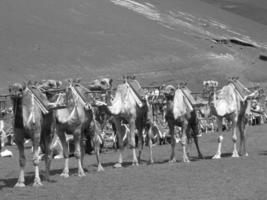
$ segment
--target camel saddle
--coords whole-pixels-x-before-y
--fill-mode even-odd
[[[196,101],[192,95],[190,90],[186,87],[185,87],[181,88],[181,89],[187,101],[186,102],[188,101],[192,107],[197,107],[202,106],[207,104],[209,102],[206,102],[202,100],[202,101],[200,100]]]
[[[240,81],[236,80],[235,81],[231,81],[231,82],[235,87],[235,88],[239,94],[241,96],[242,100],[246,99],[246,97],[250,95],[252,92],[245,87]]]
[[[138,81],[136,80],[128,80],[128,84],[129,84],[131,88],[139,99],[141,101],[145,100],[145,93],[143,89],[141,87]]]

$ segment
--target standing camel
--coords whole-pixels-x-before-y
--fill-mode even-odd
[[[166,121],[168,125],[171,138],[171,150],[170,163],[176,162],[175,153],[175,147],[176,143],[175,136],[175,126],[181,127],[181,142],[183,150],[183,162],[189,162],[189,157],[188,159],[186,148],[187,140],[190,135],[190,131],[192,131],[192,136],[194,139],[195,144],[198,152],[199,158],[203,157],[200,151],[198,143],[198,138],[197,136],[199,132],[198,127],[198,121],[196,111],[193,106],[192,102],[189,101],[193,98],[190,94],[189,90],[182,83],[176,90],[174,86],[170,85],[165,87],[165,94],[167,102],[167,107],[165,117]]]
[[[103,170],[100,160],[99,153],[100,148],[101,140],[100,136],[95,132],[95,124],[94,113],[90,102],[94,101],[89,93],[88,95],[89,90],[77,82],[71,80],[66,90],[67,108],[58,110],[56,112],[56,131],[59,138],[62,144],[63,150],[63,154],[65,161],[65,165],[61,176],[65,177],[69,177],[69,152],[66,141],[66,136],[65,134],[69,135],[69,134],[73,135],[74,139],[75,150],[74,154],[77,159],[78,165],[78,177],[86,176],[83,169],[84,147],[84,140],[87,138],[92,138],[96,154],[98,165],[98,172]]]
[[[33,164],[35,168],[35,173],[34,186],[42,186],[41,180],[39,174],[39,153],[38,148],[40,145],[45,155],[46,171],[46,175],[47,181],[49,178],[49,171],[51,160],[51,158],[49,146],[51,142],[52,135],[53,112],[48,110],[43,102],[47,103],[46,97],[37,89],[30,86],[26,86],[26,84],[15,83],[9,87],[10,96],[13,104],[14,120],[13,125],[14,135],[14,139],[19,151],[19,158],[20,172],[18,181],[14,187],[25,187],[25,183],[24,172],[26,160],[24,150],[24,139],[31,139],[33,146]]]
[[[149,108],[147,100],[144,98],[144,94],[142,89],[139,83],[131,78],[127,77],[123,84],[118,85],[116,93],[113,101],[111,106],[108,107],[112,115],[118,139],[119,145],[119,156],[118,163],[115,164],[114,167],[121,167],[123,160],[123,136],[121,126],[122,121],[128,122],[130,129],[130,147],[132,150],[133,156],[132,165],[139,165],[141,159],[141,155],[144,144],[143,135],[144,130],[148,135],[149,140],[150,158],[150,163],[153,163],[151,134],[150,127],[150,122],[149,120],[152,115]],[[137,129],[138,138],[138,142],[137,146],[139,150],[138,158],[137,160],[136,151],[135,130]]]
[[[213,157],[213,159],[221,159],[221,150],[223,138],[222,131],[223,118],[225,118],[231,122],[232,122],[232,134],[233,148],[232,157],[239,157],[239,154],[248,156],[246,149],[246,135],[245,133],[246,129],[248,112],[250,111],[250,106],[251,98],[259,93],[257,91],[253,92],[250,91],[241,84],[235,76],[234,78],[229,79],[229,83],[220,90],[216,91],[217,85],[218,87],[218,82],[214,81],[207,81],[203,83],[209,92],[209,104],[210,106],[206,112],[210,112],[213,115],[217,117],[217,121],[219,134],[218,141],[218,146],[216,154]],[[238,154],[237,147],[237,143],[236,145],[237,139],[237,128],[239,129],[240,135],[240,151]]]

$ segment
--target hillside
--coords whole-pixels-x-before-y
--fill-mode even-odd
[[[180,81],[188,81],[190,89],[197,90],[201,88],[202,81],[208,79],[216,79],[220,81],[232,75],[238,75],[250,86],[258,82],[267,87],[267,72],[266,63],[258,58],[261,54],[266,55],[267,41],[267,29],[265,25],[238,13],[230,11],[208,1],[192,0],[149,0],[145,1],[141,0],[136,1],[128,0],[56,0],[47,0],[43,1],[37,0],[2,0],[0,4],[0,77],[1,91],[5,91],[10,83],[32,79],[37,80],[49,78],[64,79],[71,77],[82,77],[85,82],[101,76],[108,76],[118,80],[122,74],[135,73],[144,85],[151,84],[157,85],[163,83],[176,83]]]

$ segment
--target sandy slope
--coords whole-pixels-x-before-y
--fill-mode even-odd
[[[242,79],[251,85],[255,82],[265,83],[267,75],[266,63],[258,59],[259,54],[265,54],[267,43],[267,29],[265,25],[226,11],[219,6],[210,4],[197,0],[178,1],[170,0],[161,1],[157,0],[142,1],[118,0],[79,0],[75,1],[67,0],[54,1],[18,0],[11,1],[5,0],[0,2],[0,83],[3,91],[11,82],[24,80],[49,78],[64,79],[70,77],[82,77],[86,81],[91,80],[99,76],[110,76],[119,80],[121,75],[127,73],[136,73],[145,85],[150,84],[159,84],[163,82],[178,82],[182,80],[188,81],[190,87],[194,90],[200,89],[202,80],[213,78],[220,81],[231,75],[240,75]],[[257,47],[246,47],[229,43],[225,44],[214,43],[214,39],[241,39]]]

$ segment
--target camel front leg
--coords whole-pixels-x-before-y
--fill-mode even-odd
[[[39,161],[40,163],[39,156],[39,151],[38,149],[40,145],[40,139],[41,133],[39,132],[35,133],[34,132],[33,141],[33,164],[35,168],[35,177],[33,186],[37,186],[36,187],[44,185],[41,182],[40,176],[39,173]]]
[[[123,159],[123,151],[124,147],[123,144],[123,140],[121,126],[121,122],[120,118],[115,118],[114,116],[114,124],[116,131],[116,137],[118,141],[119,152],[119,156],[118,161],[114,166],[114,168],[120,168],[122,167]]]
[[[169,131],[171,138],[171,153],[169,163],[174,163],[176,162],[175,153],[175,148],[176,142],[174,132],[174,125],[170,122],[168,122],[169,127]]]
[[[195,123],[190,125],[191,128],[192,126],[193,133],[193,137],[194,141],[198,154],[199,159],[203,159],[203,156],[201,152],[199,146],[198,139],[199,131],[198,124],[197,122]]]
[[[81,135],[80,131],[76,131],[78,132],[75,132],[74,137],[75,149],[74,156],[75,156],[77,160],[78,170],[78,176],[81,177],[86,176],[83,169],[81,158],[82,158],[81,145]]]
[[[133,119],[135,118],[131,119],[129,125],[130,123],[130,148],[132,149],[133,157],[132,161],[132,165],[136,165],[137,166],[139,165],[138,162],[136,154],[136,149],[135,134],[135,119]],[[140,137],[139,139],[141,139]]]
[[[219,133],[218,131],[219,135],[218,140],[218,145],[216,154],[211,158],[213,159],[220,159],[221,157],[221,148],[223,139],[222,132],[222,117],[218,117],[218,129]]]
[[[232,134],[233,148],[232,157],[239,157],[237,149],[237,143],[236,145],[237,141],[237,136],[236,132],[237,128],[237,116],[235,116],[232,121],[232,126],[233,134],[232,132],[233,136]]]
[[[19,161],[20,171],[18,180],[14,187],[25,187],[25,181],[24,172],[26,160],[24,150],[24,141],[21,141],[17,139],[15,140],[19,151]]]
[[[93,141],[95,153],[96,153],[96,159],[98,164],[98,168],[97,171],[100,172],[100,171],[104,171],[104,170],[101,163],[100,156],[100,146],[102,142],[100,137],[97,133],[94,137]]]
[[[150,127],[148,131],[148,136],[149,144],[150,158],[150,162],[149,160],[150,164],[153,164],[154,163],[153,154],[153,148],[152,150],[153,146],[152,139],[153,136],[152,131],[152,127]],[[157,137],[159,137],[158,135]]]
[[[142,129],[143,131],[143,129],[139,127],[138,130],[138,143],[137,145],[139,150],[138,151],[138,163],[141,163],[141,156],[144,144],[144,139]]]
[[[69,176],[69,151],[68,146],[66,140],[65,132],[62,130],[57,130],[57,134],[59,138],[63,149],[64,163],[64,168],[61,174],[59,175],[62,176],[65,178],[68,178]]]
[[[186,121],[183,122],[182,130],[181,130],[182,132],[181,143],[183,151],[183,162],[190,162],[187,154],[187,138],[186,131],[189,130],[188,126],[188,122]]]
[[[246,120],[247,120],[244,116],[240,121],[238,125],[240,133],[240,146],[239,151],[241,152],[239,152],[241,156],[248,156],[248,154],[246,150],[246,127],[247,129],[246,124],[247,123]]]

